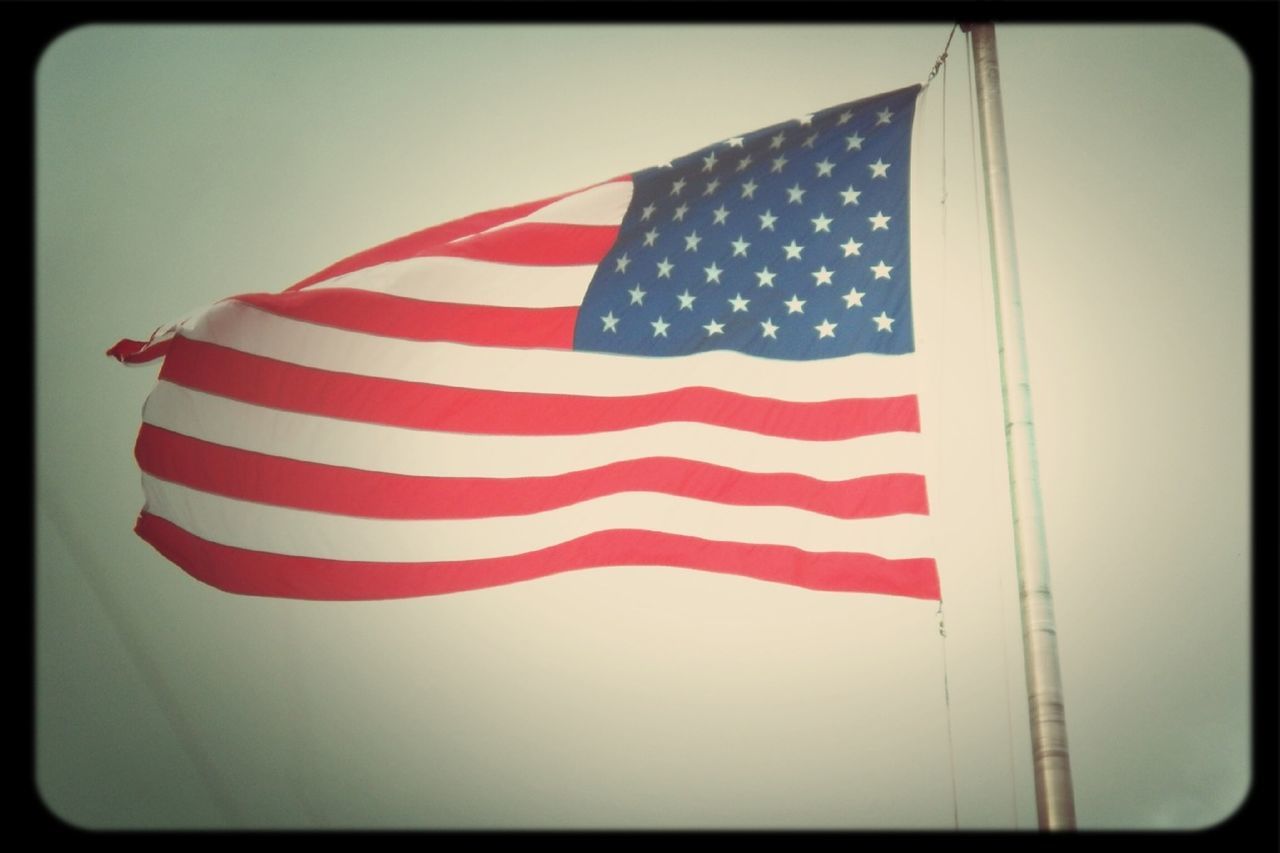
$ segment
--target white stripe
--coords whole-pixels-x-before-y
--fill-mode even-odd
[[[634,187],[630,180],[612,182],[592,187],[551,203],[529,215],[494,227],[478,233],[488,233],[528,222],[536,222],[577,225],[617,226],[622,222],[631,199]]]
[[[603,396],[627,396],[696,386],[715,387],[743,394],[799,402],[844,398],[893,396],[911,393],[918,386],[914,356],[861,353],[841,358],[807,361],[768,359],[725,350],[668,358],[554,350],[493,348],[451,343],[427,343],[385,338],[282,318],[232,300],[211,307],[182,331],[185,336],[264,357],[335,372],[480,389]]]
[[[753,472],[792,472],[826,480],[839,480],[875,474],[919,471],[926,448],[920,433],[894,433],[830,442],[781,439],[701,424],[672,423],[584,436],[491,436],[443,433],[368,424],[264,408],[160,381],[146,402],[143,419],[150,424],[220,445],[292,459],[371,471],[419,476],[470,477],[521,477],[550,476],[635,458],[654,456],[682,458]]]
[[[345,288],[384,293],[418,300],[505,307],[543,308],[552,307],[576,307],[582,302],[597,265],[555,266],[524,266],[450,257],[419,257],[380,264],[341,275],[310,286],[306,290]]]
[[[381,562],[409,562],[474,559],[518,554],[543,548],[596,531],[621,528],[660,531],[722,541],[788,545],[814,551],[863,552],[894,559],[926,555],[928,517],[903,516],[875,519],[841,520],[790,508],[728,506],[660,494],[634,493],[609,496],[558,509],[529,515],[472,520],[389,520],[360,518],[289,509],[234,500],[183,487],[143,474],[147,510],[204,539],[233,547],[286,555]]]

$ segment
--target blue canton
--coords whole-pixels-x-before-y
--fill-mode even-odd
[[[730,139],[633,176],[634,193],[615,245],[596,271],[581,306],[575,330],[574,349],[673,357],[718,348],[767,357],[802,360],[843,356],[859,352],[898,354],[914,350],[909,281],[908,200],[911,130],[918,85],[850,103]]]

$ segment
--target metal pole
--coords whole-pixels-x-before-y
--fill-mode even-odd
[[[976,69],[976,97],[978,105],[996,307],[997,329],[1025,663],[1038,820],[1042,830],[1075,829],[1075,812],[1042,510],[1016,257],[994,25],[985,23],[961,26],[970,35]]]

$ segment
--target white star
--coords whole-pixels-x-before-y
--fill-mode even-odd
[[[777,217],[771,214],[771,211],[767,210],[764,214],[758,215],[761,222],[761,230],[767,230],[774,231],[774,224],[777,220]]]
[[[824,265],[820,270],[810,273],[816,278],[815,286],[820,286],[824,284],[828,285],[832,285],[832,276],[835,271],[828,271]]]
[[[727,140],[726,143],[729,147],[743,147],[743,137],[734,137]]]
[[[862,297],[866,294],[863,292],[858,292],[855,287],[842,297],[846,302],[847,308],[858,307],[862,307]]]
[[[718,178],[709,182],[704,190],[703,196],[708,196],[714,193],[718,187],[720,182]]]
[[[785,132],[780,132],[772,137],[769,148],[772,150],[780,149],[785,138]]]
[[[763,336],[768,338],[777,339],[776,333],[779,327],[773,324],[770,318],[760,323],[763,331]]]
[[[686,183],[685,178],[681,178],[673,183],[671,189],[671,195],[679,195]]]
[[[815,233],[822,232],[830,233],[829,226],[833,219],[825,217],[825,213],[820,213],[819,217],[810,220],[814,225]]]
[[[892,113],[888,107],[877,113],[877,121],[876,125],[887,124],[891,122]]]
[[[890,270],[894,268],[884,264],[883,259],[878,264],[869,268],[875,273],[875,279],[890,279]]]
[[[882,212],[878,211],[876,215],[868,218],[872,225],[872,230],[888,230],[888,222],[893,217],[885,216]]]
[[[664,260],[657,263],[658,271],[657,276],[660,278],[669,278],[671,277],[670,273],[674,266],[666,257]]]
[[[692,311],[693,303],[697,297],[690,294],[687,288],[682,294],[678,294],[677,297],[680,301],[680,310],[688,309]]]
[[[823,160],[815,164],[818,177],[830,177],[835,164],[824,158]]]
[[[843,206],[847,206],[851,204],[855,205],[859,204],[858,200],[861,193],[857,191],[850,185],[848,188],[840,193],[843,198]]]
[[[656,210],[656,204],[649,203],[642,211],[641,221],[645,221],[648,220]]]
[[[862,244],[857,242],[851,238],[840,247],[843,248],[845,253],[845,257],[848,257],[861,254],[859,251]]]
[[[625,273],[627,267],[630,262],[628,255],[624,253],[624,255],[616,259],[616,272],[621,272]]]
[[[771,173],[780,173],[787,162],[786,157],[781,155],[772,161]]]
[[[643,305],[643,299],[646,294],[646,292],[642,290],[638,284],[633,289],[627,292],[631,295],[631,300],[630,304],[634,305],[637,304]]]
[[[659,318],[651,323],[654,329],[654,337],[662,336],[663,337],[667,337],[667,330],[670,324],[663,321],[662,317],[660,315]]]
[[[707,277],[706,279],[707,283],[720,283],[720,275],[723,271],[713,262],[710,266],[703,269]]]
[[[817,138],[818,134],[815,133],[806,138],[802,145],[804,147],[812,149]]]
[[[682,221],[689,208],[687,204],[682,204],[673,211],[673,221]]]
[[[734,313],[739,311],[746,312],[747,310],[747,306],[750,300],[742,298],[740,294],[737,294],[734,298],[727,300],[731,305]]]
[[[882,159],[878,159],[875,163],[867,165],[872,171],[872,178],[887,178],[887,170],[891,164],[883,163]]]
[[[645,233],[644,238],[644,246],[653,246],[658,236],[658,230],[655,228]]]
[[[763,287],[773,287],[773,280],[776,276],[776,273],[772,273],[765,267],[760,271],[755,273],[759,282],[758,286]]]
[[[619,318],[614,317],[611,311],[609,313],[601,318],[604,324],[602,331],[613,331],[616,335],[616,328],[619,321]]]
[[[707,325],[702,326],[702,328],[706,329],[709,337],[716,334],[723,334],[724,325],[719,323],[712,319]]]
[[[883,310],[879,316],[872,318],[877,325],[877,331],[892,331],[891,326],[895,319],[887,317],[887,316]]]
[[[736,171],[740,172],[745,170],[752,161],[752,156],[748,154],[739,160],[736,167]]]
[[[834,338],[834,330],[838,324],[831,323],[824,318],[824,321],[820,324],[814,327],[818,332],[818,338],[830,337]]]
[[[729,211],[722,203],[720,207],[713,211],[714,220],[713,224],[724,224],[729,213]]]
[[[696,230],[685,236],[686,247],[686,251],[696,251],[699,243],[701,242],[702,238],[696,234]]]
[[[741,235],[737,240],[732,242],[733,250],[733,257],[740,256],[745,257],[750,243],[746,242]]]
[[[757,184],[755,184],[754,180],[749,180],[748,182],[742,185],[742,198],[752,198],[755,190],[757,189]]]
[[[847,146],[846,151],[860,150],[864,138],[856,133],[846,138]]]
[[[702,171],[709,172],[713,170],[717,159],[714,151],[708,154],[704,159],[704,166]]]
[[[802,189],[797,182],[793,187],[786,190],[789,196],[788,203],[802,203],[802,197],[806,190]]]
[[[801,259],[801,253],[805,246],[798,245],[793,238],[790,244],[782,247],[786,253],[786,259]]]
[[[805,126],[811,124],[813,118],[813,114],[806,114],[796,119],[801,126]]]
[[[669,159],[668,161],[658,164],[658,168],[672,168],[672,163]]]
[[[846,110],[840,114],[839,119],[838,117],[837,125],[841,125],[845,124],[852,118],[853,114],[853,110]]]
[[[788,301],[783,303],[788,307],[788,314],[795,313],[803,313],[804,300],[799,300],[797,296],[795,295]]]

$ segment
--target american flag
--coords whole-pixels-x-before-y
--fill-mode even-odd
[[[121,341],[109,353],[130,364],[165,359],[135,448],[147,501],[136,526],[140,536],[193,576],[229,592],[317,599],[374,599],[454,592],[598,566],[659,565],[737,574],[816,589],[938,598],[937,568],[925,545],[928,510],[915,379],[907,200],[912,120],[918,85],[807,115],[719,142],[664,164],[561,196],[475,215],[406,236],[343,260],[280,293],[234,296],[156,332],[148,342]]]

